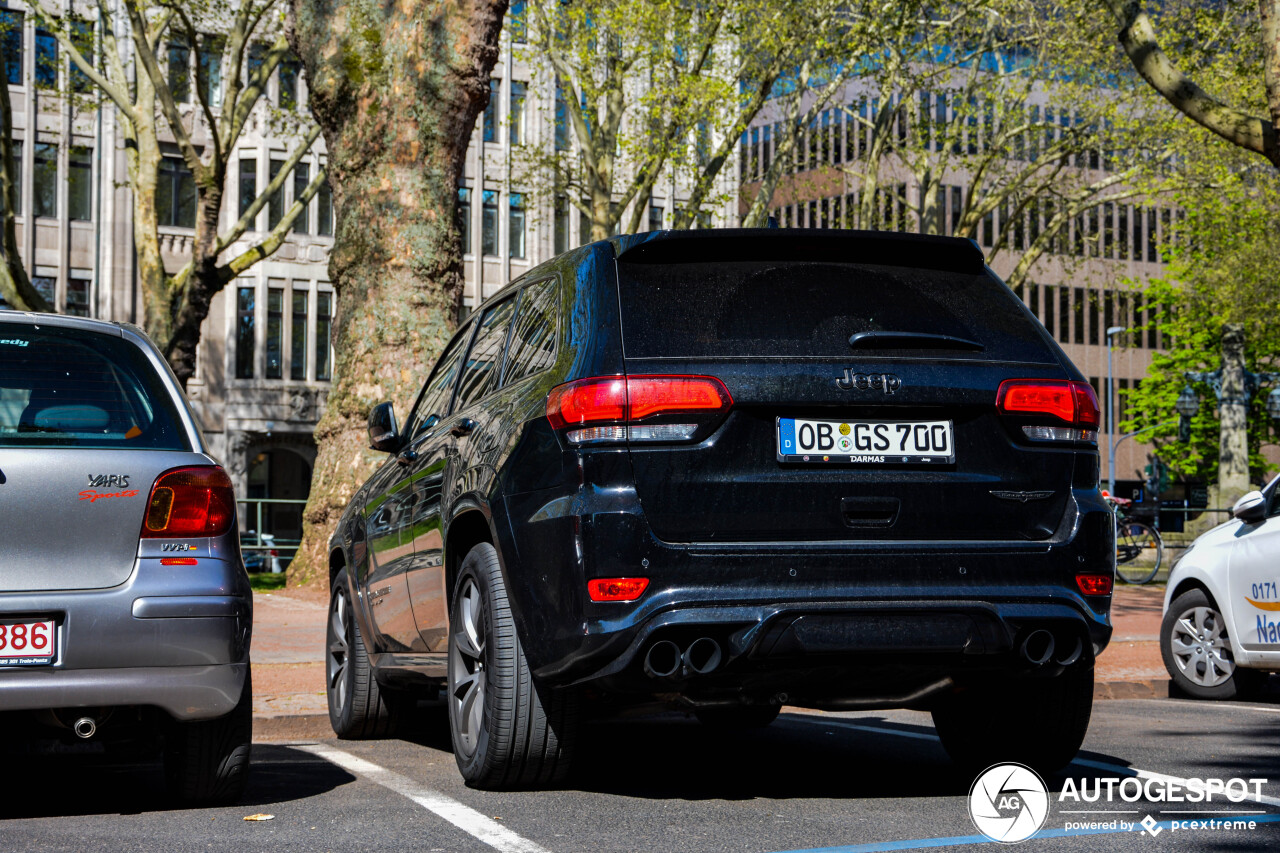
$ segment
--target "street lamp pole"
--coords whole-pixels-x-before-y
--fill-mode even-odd
[[[1113,337],[1126,331],[1125,327],[1114,326],[1106,329],[1106,334],[1108,357],[1107,387],[1106,392],[1107,418],[1108,464],[1108,493],[1114,497],[1115,491],[1115,454],[1116,444],[1114,436],[1115,432],[1113,360]]]

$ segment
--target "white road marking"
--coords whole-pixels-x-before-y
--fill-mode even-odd
[[[939,738],[935,735],[900,730],[875,726],[861,725],[835,718],[805,718],[791,717],[792,721],[816,725],[835,725],[845,728],[876,733],[892,735],[907,738],[939,742]],[[1137,768],[1076,758],[1072,763],[1080,766],[1107,771],[1124,776],[1133,776],[1186,786],[1188,782],[1186,778],[1171,776]],[[1264,795],[1246,797],[1247,801],[1280,808],[1280,798]]]
[[[411,800],[501,853],[548,853],[545,848],[519,835],[479,812],[447,796],[423,786],[409,778],[346,752],[323,744],[297,746],[350,772],[389,789]]]

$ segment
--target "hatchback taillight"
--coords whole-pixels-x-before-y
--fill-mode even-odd
[[[573,444],[606,441],[678,441],[691,439],[703,425],[719,419],[732,405],[732,398],[722,382],[715,377],[671,375],[638,375],[586,378],[552,388],[547,400],[547,417],[553,428],[566,431],[566,438]]]
[[[997,408],[1000,413],[1041,421],[1040,423],[1023,423],[1021,428],[1024,435],[1034,441],[1051,441],[1096,442],[1100,416],[1098,401],[1091,384],[1079,381],[1036,379],[1010,379],[1001,383],[997,395]]]
[[[231,481],[223,468],[214,466],[200,466],[174,469],[160,474],[152,488],[141,533],[142,538],[204,537],[221,535],[229,529],[234,518],[235,501]]]

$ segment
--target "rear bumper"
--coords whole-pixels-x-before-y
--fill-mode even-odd
[[[615,491],[584,491],[567,499],[516,495],[507,507],[512,528],[498,533],[506,556],[507,587],[529,661],[540,680],[555,685],[594,683],[607,689],[649,693],[730,690],[826,691],[832,696],[882,694],[886,682],[901,681],[904,695],[927,681],[991,673],[1035,674],[1054,668],[1029,665],[1019,649],[1030,632],[1043,628],[1065,643],[1080,642],[1079,663],[1088,664],[1105,648],[1111,636],[1110,597],[1083,597],[1074,581],[1078,572],[1112,573],[1114,565],[1114,519],[1095,492],[1077,491],[1061,528],[1051,540],[1024,543],[952,542],[664,543],[652,535],[637,500]],[[717,641],[724,655],[714,674],[684,681],[648,678],[643,671],[643,658],[654,643],[668,638],[682,648],[703,635]],[[587,601],[584,584],[592,577],[649,577],[650,587],[639,601],[627,605]]]
[[[235,708],[246,681],[248,662],[198,667],[146,667],[59,671],[51,669],[22,669],[0,673],[0,709],[8,711],[137,706],[159,707],[177,720],[185,721],[211,719],[224,716]]]
[[[44,592],[0,593],[0,618],[46,618],[55,622],[56,656],[49,666],[0,666],[0,711],[85,707],[157,706],[180,720],[210,719],[229,713],[239,698],[248,668],[252,620],[252,595],[244,570],[238,563],[204,556],[194,565],[162,565],[159,558],[138,558],[133,573],[123,585],[106,589]]]

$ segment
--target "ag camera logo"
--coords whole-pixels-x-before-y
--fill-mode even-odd
[[[968,806],[971,819],[977,829],[988,838],[999,843],[1014,844],[1030,838],[1044,825],[1049,809],[1049,793],[1043,780],[1033,769],[1017,763],[1004,763],[991,766],[978,776],[970,790]]]

